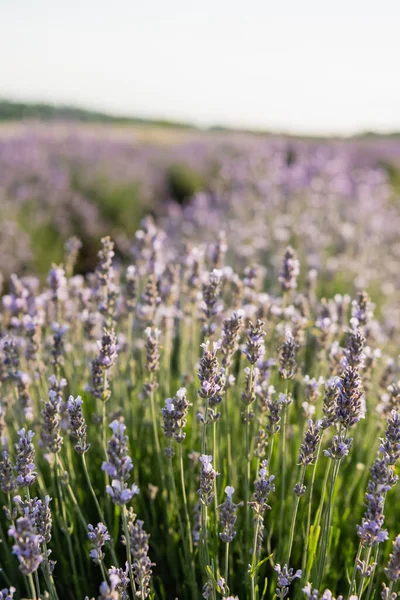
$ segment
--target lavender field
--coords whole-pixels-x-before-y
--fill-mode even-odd
[[[400,325],[400,141],[394,139],[312,140],[222,132],[151,132],[138,128],[24,124],[0,130],[0,266],[2,291],[0,321],[0,557],[0,598],[37,600],[220,599],[395,600],[400,591],[400,388],[399,359]]]

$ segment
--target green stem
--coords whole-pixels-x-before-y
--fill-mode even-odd
[[[29,576],[28,574],[28,579],[31,592],[33,600],[37,600],[37,596],[35,586],[35,584],[31,573]]]
[[[356,557],[354,564],[352,575],[352,578],[350,584],[348,595],[349,599],[352,594],[356,578],[357,570],[357,562],[360,558],[363,547],[361,543],[360,541]]]
[[[281,435],[280,453],[281,473],[281,491],[280,506],[279,529],[279,539],[282,539],[283,524],[284,516],[284,511],[286,488],[286,439],[287,417],[287,412],[288,408],[286,403],[283,408],[283,421]]]
[[[184,505],[185,516],[187,528],[187,534],[189,542],[189,546],[191,557],[193,554],[193,547],[191,531],[191,525],[189,512],[186,492],[185,485],[185,478],[183,460],[183,453],[182,444],[179,444],[180,464],[181,486]]]
[[[102,510],[101,509],[91,482],[86,463],[85,454],[82,454],[82,462],[85,476],[88,487],[90,491],[98,512],[101,521],[106,525],[106,521]],[[113,561],[116,566],[118,562],[115,552],[114,548],[111,544],[111,552]]]
[[[123,505],[122,510],[122,515],[123,529],[126,542],[126,553],[129,571],[130,584],[131,584],[132,597],[135,598],[136,596],[136,586],[134,580],[132,568],[131,557],[131,553],[130,540],[127,522],[126,511],[126,507],[127,506]]]
[[[340,458],[333,467],[332,471],[329,494],[329,498],[322,531],[320,556],[318,568],[317,583],[317,589],[319,589],[321,585],[325,566],[330,534],[330,531],[332,515],[333,493],[340,465]]]
[[[225,546],[225,567],[224,574],[225,582],[228,588],[229,566],[229,542],[227,542]]]
[[[364,588],[365,579],[363,575],[361,575],[360,581],[358,589],[358,600],[361,600],[365,586]],[[367,566],[368,568],[370,559],[372,548],[368,546],[367,553],[365,560],[366,568]]]
[[[285,564],[290,565],[290,560],[292,549],[296,521],[298,509],[300,498],[300,496],[296,495],[295,502],[293,508],[291,523],[289,540],[289,544],[287,556],[287,561],[286,559]],[[300,478],[300,486],[302,486],[304,481],[306,465],[302,465],[301,469]]]
[[[303,552],[302,569],[303,574],[306,568],[307,562],[308,547],[310,532],[312,507],[314,486],[316,475],[317,466],[321,451],[322,443],[323,432],[322,431],[320,438],[317,449],[315,462],[313,466],[312,475],[310,486],[310,489],[308,497],[308,508],[307,517],[306,534],[305,538]],[[328,473],[326,471],[325,475]]]
[[[256,525],[254,533],[253,542],[252,560],[251,565],[252,570],[254,570],[257,564],[257,550],[258,534],[260,521],[260,517],[257,515],[256,521]],[[255,577],[256,573],[252,572],[251,577],[251,600],[256,600],[255,585]]]
[[[163,487],[165,487],[165,476],[163,460],[161,454],[161,448],[158,434],[157,423],[155,408],[154,393],[153,388],[150,394],[151,416],[152,420],[153,432],[156,451],[158,459],[159,466]],[[150,382],[153,384],[153,381]]]

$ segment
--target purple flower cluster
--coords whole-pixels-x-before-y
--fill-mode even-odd
[[[115,420],[110,424],[113,434],[108,442],[107,451],[108,461],[102,463],[102,470],[106,472],[111,478],[111,485],[108,485],[106,490],[116,505],[122,506],[128,503],[134,495],[140,493],[136,483],[129,488],[127,484],[133,465],[131,457],[128,454],[128,438],[125,434],[126,426],[121,422]]]

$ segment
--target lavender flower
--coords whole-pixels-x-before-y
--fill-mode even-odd
[[[218,297],[219,297],[222,279],[222,272],[218,269],[214,269],[209,275],[208,282],[203,284],[203,301],[201,307],[203,311],[206,322],[202,330],[209,335],[211,335],[215,332],[216,326],[214,319],[219,315],[222,310],[222,305],[218,303]]]
[[[282,291],[285,292],[296,289],[297,287],[297,278],[299,274],[300,270],[300,264],[295,251],[290,246],[286,249],[283,261],[282,268],[281,272],[279,276],[279,282],[280,282]]]
[[[157,308],[161,301],[157,286],[157,279],[154,273],[150,273],[147,282],[146,287],[137,306],[137,315],[140,320],[146,322],[150,325],[154,324]]]
[[[71,431],[71,435],[79,441],[75,446],[75,449],[78,454],[85,454],[89,449],[91,445],[86,443],[86,436],[87,426],[82,411],[83,402],[80,396],[75,399],[71,396],[69,396],[67,408],[70,419]]]
[[[387,422],[386,437],[380,439],[381,444],[379,448],[380,451],[384,456],[385,461],[390,465],[395,465],[400,457],[400,413],[393,410]]]
[[[257,515],[262,517],[264,512],[271,509],[267,502],[269,494],[275,491],[275,486],[273,482],[276,476],[272,475],[268,475],[268,461],[263,459],[258,477],[254,483],[255,489],[253,497],[253,501],[249,503],[249,504]]]
[[[135,483],[129,488],[126,483],[129,478],[129,474],[133,466],[132,460],[128,455],[128,438],[125,434],[126,426],[121,422],[115,420],[110,424],[113,434],[108,443],[107,452],[108,462],[103,462],[102,469],[112,478],[111,485],[107,486],[106,490],[116,505],[122,506],[130,501],[133,496],[140,492]]]
[[[253,367],[253,370],[246,366],[245,370],[245,386],[243,391],[241,395],[241,399],[244,404],[248,409],[241,414],[245,422],[250,421],[254,418],[254,413],[249,410],[250,405],[253,404],[256,399],[256,390],[260,374],[258,367]]]
[[[365,357],[364,351],[365,343],[365,338],[362,332],[359,328],[359,323],[357,319],[353,318],[350,321],[350,327],[347,332],[346,348],[344,351],[347,365],[355,368],[359,368],[363,366]]]
[[[173,437],[177,443],[182,443],[187,435],[183,430],[187,421],[188,410],[191,405],[186,398],[186,388],[180,388],[177,392],[175,398],[169,398],[165,400],[165,406],[162,410],[164,435],[171,440]],[[165,455],[171,458],[175,454],[172,445],[165,449]]]
[[[112,276],[112,260],[115,254],[114,249],[114,244],[110,237],[106,236],[101,239],[101,248],[98,254],[98,263],[96,269],[96,275],[100,286],[105,287],[107,286]]]
[[[90,543],[91,547],[90,556],[93,560],[95,564],[99,564],[103,561],[105,556],[103,552],[103,548],[107,542],[109,542],[111,539],[106,526],[103,523],[99,522],[95,528],[90,523],[88,526],[88,536]]]
[[[362,291],[357,293],[357,297],[352,303],[352,317],[356,318],[361,326],[366,326],[373,316],[373,311],[374,305],[370,301],[368,294],[364,291]]]
[[[91,391],[94,396],[105,401],[109,400],[110,393],[108,380],[106,376],[107,372],[113,365],[117,355],[117,342],[115,333],[113,329],[109,330],[104,329],[101,341],[98,342],[99,354],[92,362],[91,373],[91,385],[86,387],[87,390]]]
[[[339,384],[339,393],[336,400],[335,415],[337,420],[347,429],[356,424],[363,415],[363,408],[362,399],[363,393],[362,382],[356,369],[350,366],[346,368],[341,376]]]
[[[136,267],[133,265],[129,265],[126,271],[126,305],[129,310],[133,310],[136,306],[137,300],[137,279],[138,279]]]
[[[52,292],[52,299],[54,303],[58,303],[61,300],[65,299],[66,283],[65,271],[62,265],[57,265],[53,264],[51,269],[50,269],[47,281]]]
[[[256,364],[261,357],[265,354],[264,338],[266,334],[263,328],[264,326],[264,322],[258,319],[255,325],[251,322],[249,323],[248,338],[246,345],[245,353],[248,360],[252,365]]]
[[[400,578],[400,536],[399,534],[393,542],[392,552],[390,555],[388,564],[384,571],[388,579],[393,582],[397,582]]]
[[[281,564],[276,564],[274,569],[278,574],[276,593],[277,597],[283,599],[288,595],[289,591],[289,587],[296,578],[301,578],[302,574],[301,570],[294,571],[294,569],[290,568],[285,564],[282,569]]]
[[[236,513],[238,507],[243,505],[243,502],[236,504],[232,501],[232,497],[235,491],[235,489],[231,486],[227,486],[225,489],[226,499],[224,503],[217,507],[220,512],[220,519],[223,530],[219,535],[220,538],[223,542],[228,543],[232,542],[236,535],[235,526],[237,518]]]
[[[154,566],[148,555],[149,549],[148,541],[150,537],[143,528],[144,522],[140,520],[134,520],[133,513],[131,510],[129,517],[128,526],[130,541],[130,545],[132,557],[132,569],[137,587],[137,595],[141,598],[147,598],[150,593],[150,583],[152,572],[152,566]]]
[[[320,439],[320,430],[319,423],[315,423],[310,419],[308,422],[308,426],[305,432],[302,444],[301,443],[299,454],[299,463],[305,466],[311,465],[314,459],[314,454],[318,446]]]
[[[119,582],[119,576],[112,574],[110,576],[110,585],[106,582],[102,582],[99,589],[99,593],[98,600],[120,600],[120,595],[118,590]],[[84,599],[87,600],[87,598]]]
[[[207,400],[209,408],[207,412],[207,419],[200,414],[200,420],[202,420],[207,424],[209,421],[220,417],[214,413],[213,408],[219,404],[222,400],[222,396],[224,392],[225,382],[225,374],[224,369],[220,368],[216,354],[220,346],[220,342],[213,342],[213,351],[209,350],[209,341],[202,345],[203,351],[203,355],[200,361],[198,376],[200,381],[201,387],[198,393],[201,398]]]
[[[16,466],[17,476],[16,481],[19,487],[30,486],[34,483],[37,477],[37,472],[35,471],[34,456],[34,448],[32,441],[35,433],[31,431],[26,432],[25,428],[23,428],[18,432],[19,440],[15,445],[16,453]]]
[[[125,569],[113,567],[112,566],[108,571],[110,578],[110,581],[112,576],[115,583],[115,589],[120,595],[121,600],[129,600],[129,595],[127,590],[130,583],[129,574],[129,566],[126,561]],[[119,579],[117,583],[116,577]]]
[[[45,402],[44,408],[41,412],[43,419],[43,427],[41,439],[44,446],[50,450],[54,454],[58,453],[61,449],[63,443],[63,439],[60,435],[60,426],[61,416],[60,414],[62,397],[56,389],[49,389],[49,398],[47,402]]]
[[[222,364],[224,368],[228,368],[231,366],[234,355],[238,348],[240,336],[240,331],[242,324],[244,313],[243,309],[235,312],[228,318],[223,321],[221,341]]]
[[[293,379],[297,368],[296,357],[297,345],[289,329],[285,334],[285,338],[280,348],[279,355],[279,361],[280,365],[279,372],[283,379]]]
[[[211,503],[214,497],[214,482],[219,473],[215,471],[212,465],[212,455],[203,455],[200,456],[201,467],[200,474],[200,487],[197,492],[200,497],[202,503],[207,506]]]
[[[11,587],[0,590],[0,600],[13,600],[15,591],[17,590],[15,588],[11,586]]]
[[[12,547],[13,554],[16,555],[20,563],[19,568],[24,575],[29,575],[36,571],[44,559],[41,549],[41,545],[43,541],[43,537],[39,534],[37,534],[34,521],[27,517],[21,517],[16,520],[15,526],[11,527],[8,532],[14,539],[15,543]]]
[[[50,506],[51,499],[50,496],[46,495],[44,501],[36,497],[35,498],[22,500],[20,495],[14,497],[14,502],[17,506],[21,516],[30,519],[34,532],[42,537],[42,542],[47,544],[51,541],[52,517]]]
[[[11,493],[15,488],[16,484],[13,472],[13,467],[10,461],[9,455],[7,451],[3,449],[2,456],[0,463],[0,489],[5,493]]]
[[[52,365],[57,369],[61,368],[64,364],[64,360],[65,346],[64,337],[69,328],[68,325],[62,325],[56,322],[52,323],[53,337],[53,345],[51,350],[52,360]]]
[[[153,327],[148,327],[145,329],[146,343],[146,368],[149,373],[154,373],[159,370],[160,364],[160,337],[161,333],[160,329]]]

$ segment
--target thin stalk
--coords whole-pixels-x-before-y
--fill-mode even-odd
[[[232,459],[231,438],[229,416],[229,410],[228,393],[229,389],[227,386],[225,392],[225,397],[223,401],[224,405],[225,427],[225,431],[227,443],[227,459],[228,477],[229,482],[232,476]],[[226,380],[228,380],[229,374],[227,369],[226,374]]]
[[[319,527],[320,522],[324,503],[325,499],[326,490],[332,462],[333,461],[329,460],[325,473],[321,493],[319,505],[313,527],[315,532]],[[308,562],[308,553],[309,535],[309,531],[308,531],[305,548],[305,558],[303,558],[303,563],[304,565],[303,570],[307,565],[306,578],[307,582],[309,578],[309,573],[311,569],[307,564]]]
[[[321,585],[324,570],[326,561],[326,556],[329,542],[332,513],[333,495],[335,485],[340,465],[340,461],[339,459],[335,465],[333,466],[330,484],[328,504],[323,525],[321,541],[320,558],[318,567],[317,584],[317,589],[319,589]]]
[[[357,569],[357,561],[360,559],[363,547],[360,541],[358,548],[357,553],[355,560],[352,574],[352,578],[350,584],[348,595],[349,599],[352,594],[352,593],[356,579]]]
[[[298,509],[300,498],[300,496],[296,495],[295,502],[293,508],[291,523],[289,539],[289,544],[287,556],[287,561],[286,559],[285,564],[290,565],[290,560],[293,542],[296,521]],[[306,465],[302,465],[300,476],[300,486],[302,486],[304,481]]]
[[[168,459],[168,470],[170,481],[171,486],[173,494],[173,499],[175,506],[182,542],[184,547],[184,553],[186,557],[186,561],[190,564],[191,574],[191,584],[192,588],[193,598],[195,598],[197,593],[197,588],[195,578],[195,571],[193,562],[192,558],[192,554],[190,550],[190,541],[188,549],[188,544],[185,539],[185,534],[183,525],[182,520],[180,514],[180,509],[177,491],[175,482],[174,473],[172,465],[172,459]],[[191,536],[189,539],[191,540]]]
[[[37,595],[36,593],[35,584],[31,573],[29,576],[28,574],[28,578],[30,589],[32,596],[33,600],[37,600]]]
[[[34,572],[34,576],[35,586],[38,593],[39,597],[41,596],[40,587],[40,585],[38,573],[37,568]]]
[[[76,511],[84,529],[86,533],[87,531],[87,523],[83,515],[78,502],[73,491],[71,486],[68,480],[65,484],[69,494],[70,494],[73,503]],[[58,455],[56,455],[56,460],[58,465],[60,469],[65,471],[65,468],[64,468]]]
[[[161,448],[158,434],[157,423],[155,408],[154,392],[153,389],[150,393],[150,398],[151,414],[153,430],[154,439],[161,477],[163,485],[163,489],[165,486],[165,479],[164,466],[161,454]]]
[[[358,590],[358,600],[361,600],[365,587],[364,586],[365,581],[363,576],[361,576],[359,585]],[[369,564],[372,548],[368,546],[367,553],[365,560],[365,563],[368,568]]]
[[[303,554],[302,569],[304,573],[307,563],[307,559],[308,547],[310,531],[313,494],[317,467],[322,445],[323,431],[318,444],[316,455],[316,459],[313,466],[312,475],[310,486],[310,490],[308,496],[308,508],[307,517],[306,534],[304,543]]]
[[[250,516],[249,509],[249,498],[250,472],[251,468],[250,459],[250,409],[250,405],[247,403],[246,410],[245,437],[245,455],[246,459],[245,482],[245,513],[246,517],[245,526],[245,543],[247,546],[248,537]],[[252,386],[254,366],[255,365],[251,364],[250,368],[248,389],[251,394]]]
[[[287,414],[288,408],[286,403],[283,408],[283,421],[281,434],[280,453],[281,475],[281,492],[280,505],[279,530],[279,539],[282,539],[283,524],[284,516],[284,509],[286,489],[286,440],[287,418]]]
[[[368,588],[367,600],[370,600],[373,588],[374,581],[376,574],[376,567],[373,571],[372,576],[369,581],[367,586]],[[378,564],[379,548],[378,544],[375,548],[375,552],[373,562],[377,564]]]
[[[132,594],[132,597],[135,598],[136,596],[136,586],[134,580],[132,568],[131,557],[131,553],[130,540],[127,522],[126,511],[126,507],[127,506],[123,505],[122,510],[122,515],[123,529],[126,542],[126,553],[129,571],[129,575]]]
[[[101,562],[99,563],[102,574],[103,579],[104,581],[108,581],[108,575],[106,571],[104,566],[103,561],[99,561]]]
[[[193,554],[193,545],[191,533],[191,525],[189,512],[186,492],[185,485],[185,478],[183,460],[183,453],[182,444],[179,444],[180,464],[181,486],[184,506],[185,516],[187,528],[187,534],[189,542],[189,546],[191,557]]]
[[[224,576],[227,587],[230,587],[228,586],[229,568],[229,542],[227,542],[225,546],[225,557],[224,572]]]
[[[102,510],[101,509],[91,482],[86,463],[85,454],[82,454],[82,462],[85,476],[88,487],[90,491],[98,512],[101,522],[106,523],[106,521]],[[116,566],[118,562],[116,555],[113,545],[110,546],[113,561]]]
[[[251,566],[252,570],[255,569],[257,562],[257,552],[258,532],[259,530],[260,518],[258,514],[256,520],[256,525],[254,533],[253,542],[252,559]],[[256,600],[255,585],[255,573],[252,573],[251,578],[251,600]]]
[[[44,542],[43,547],[44,548],[45,564],[44,573],[47,585],[48,585],[52,599],[53,600],[58,600],[58,597],[53,578],[51,573],[50,572],[49,568],[48,555],[48,551],[46,542]]]

